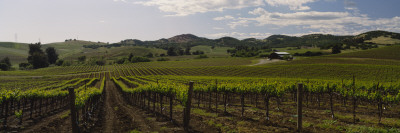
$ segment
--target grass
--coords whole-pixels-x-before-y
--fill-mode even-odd
[[[204,110],[195,108],[194,108],[191,110],[193,114],[195,114],[203,116],[213,117],[217,117],[218,116],[214,113],[209,113]]]
[[[391,38],[392,37],[379,36],[381,37],[373,38],[371,40],[367,40],[364,42],[370,42],[378,44],[393,44],[400,43],[400,40]]]
[[[384,128],[372,127],[356,125],[350,125],[352,126],[345,127],[345,132],[348,133],[396,133],[400,132],[400,130],[395,128]]]
[[[141,132],[135,129],[130,131],[128,132],[130,133],[141,133]]]
[[[292,61],[278,62],[280,63],[270,64],[265,64],[265,66],[276,65],[288,65],[307,64],[363,64],[382,65],[400,65],[400,60],[386,59],[380,59],[360,58],[340,58],[320,57],[309,57],[311,58],[307,58],[297,59]]]
[[[287,52],[293,55],[293,54],[298,53],[306,53],[307,51],[314,52],[320,52],[325,53],[327,54],[331,52],[331,50],[330,49],[322,50],[319,48],[308,48],[296,49],[296,47],[287,47],[285,48],[274,48],[277,50]]]
[[[213,49],[212,50],[211,46],[200,45],[198,46],[192,47],[191,50],[193,52],[197,50],[204,51],[206,55],[207,54],[210,57],[228,57],[231,55],[227,53],[227,50],[231,48],[227,47],[216,47]]]
[[[313,123],[307,122],[308,121],[303,121],[303,127],[306,128],[313,126]]]
[[[346,53],[334,55],[331,55],[331,57],[350,58],[364,58],[381,59],[385,59],[400,60],[400,45],[393,45],[395,46],[391,46],[385,47],[372,49],[360,51],[358,52]]]
[[[322,123],[315,125],[318,127],[326,129],[336,129],[335,123],[338,121],[335,120],[323,120]]]
[[[59,119],[63,119],[69,116],[70,115],[70,111],[68,111],[59,117],[61,118]]]

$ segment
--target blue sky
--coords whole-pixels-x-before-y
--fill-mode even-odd
[[[299,36],[307,34],[318,33],[340,35],[353,35],[372,30],[385,30],[395,32],[400,32],[400,0],[395,0],[0,0],[0,41],[15,41],[29,43],[39,42],[39,38],[43,43],[60,42],[72,38],[83,40],[108,42],[112,43],[127,39],[154,40],[162,38],[168,38],[180,34],[190,33],[198,36],[210,38],[217,38],[225,36],[230,36],[242,39],[252,37],[262,39],[274,34],[281,34]]]

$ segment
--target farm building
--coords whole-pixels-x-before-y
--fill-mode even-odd
[[[291,54],[290,56],[290,53],[286,52],[274,52],[270,54],[269,58],[272,59],[284,59],[285,56],[289,57],[288,58],[288,59],[292,59],[293,58]]]

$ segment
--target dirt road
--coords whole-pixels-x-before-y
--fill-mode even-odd
[[[275,59],[271,60],[265,59],[260,59],[258,63],[250,65],[247,66],[254,66],[266,64],[271,63],[283,61],[284,60],[279,60]]]

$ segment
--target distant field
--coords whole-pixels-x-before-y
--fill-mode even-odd
[[[212,50],[211,46],[203,46],[199,45],[201,46],[196,46],[191,48],[191,51],[194,52],[197,50],[204,51],[205,53],[206,54],[211,57],[226,57],[231,55],[226,51],[231,48],[227,47],[216,47],[213,49]]]
[[[27,44],[20,43],[6,42],[0,42],[0,60],[4,58],[5,57],[9,57],[11,61],[11,65],[12,64],[15,66],[17,66],[19,63],[26,62],[28,55],[28,49],[29,49]]]
[[[0,71],[0,92],[8,105],[10,98],[14,102],[13,107],[7,117],[9,127],[22,127],[15,118],[18,117],[17,104],[23,101],[26,115],[22,116],[24,128],[31,132],[48,130],[47,126],[54,127],[64,126],[71,129],[69,107],[62,99],[68,99],[66,87],[73,87],[76,93],[75,106],[79,108],[77,117],[79,122],[84,123],[94,122],[91,119],[87,120],[84,112],[87,106],[92,115],[87,115],[97,122],[103,122],[109,118],[119,118],[112,120],[128,127],[119,132],[130,131],[135,132],[130,125],[143,124],[139,127],[148,127],[147,123],[140,123],[144,121],[158,121],[162,117],[156,118],[150,113],[165,114],[173,114],[171,119],[180,123],[184,109],[183,105],[188,97],[189,80],[195,84],[192,99],[191,123],[199,124],[192,127],[200,132],[228,132],[232,131],[247,132],[295,132],[296,86],[299,82],[304,83],[304,132],[345,132],[360,127],[367,127],[373,131],[385,131],[399,127],[400,123],[398,115],[399,105],[400,59],[399,46],[386,47],[362,51],[350,51],[346,53],[313,57],[298,57],[292,61],[285,61],[257,66],[247,66],[258,62],[260,58],[240,58],[230,57],[226,52],[227,48],[221,47],[213,49],[207,46],[196,46],[191,51],[200,50],[204,51],[210,58],[196,59],[197,55],[174,56],[167,56],[171,61],[153,61],[160,57],[151,58],[153,62],[147,62],[98,66],[79,65],[64,67],[51,67],[33,70]],[[131,53],[137,56],[142,56],[149,53],[158,54],[165,53],[166,50],[134,46],[91,49],[81,48],[76,43],[72,48],[58,47],[65,52],[61,55],[66,59],[75,59],[80,56],[97,57],[103,56],[111,60],[123,57]],[[174,132],[182,130],[176,124],[168,123],[163,120],[164,126],[155,129],[162,129],[161,132]],[[388,101],[384,104],[385,110],[381,124],[378,124],[377,105],[377,100]],[[35,112],[33,118],[38,119],[38,123],[30,123],[29,112]],[[290,51],[302,53],[311,50],[322,51],[314,48]],[[386,92],[379,97],[381,91],[375,88],[377,83]],[[99,129],[92,132],[101,132],[108,128],[96,125]],[[357,104],[352,105],[353,93],[357,98]],[[353,107],[357,109],[355,118],[351,111]],[[38,103],[39,108],[32,106],[31,101]],[[21,128],[11,128],[10,131],[19,131]],[[333,96],[330,108],[329,95]],[[3,52],[7,49],[18,50],[10,48],[2,48]],[[351,87],[355,87],[354,91],[349,91]],[[53,113],[55,109],[63,111]],[[335,118],[330,114],[334,110]],[[356,79],[353,86],[353,75]],[[147,108],[147,111],[139,111]],[[170,118],[164,119],[169,122]],[[354,119],[358,121],[353,124]]]
[[[358,52],[346,53],[334,55],[329,56],[331,57],[350,58],[364,58],[383,59],[387,59],[400,60],[400,46],[398,45],[393,45],[395,46],[391,46],[379,48],[366,50],[360,51]]]
[[[129,55],[131,53],[135,56],[144,56],[150,53],[151,53],[155,56],[156,54],[159,55],[163,53],[166,54],[166,50],[153,48],[147,48],[140,46],[121,46],[123,47],[101,48],[96,49],[86,48],[82,48],[82,50],[80,52],[63,57],[67,60],[78,60],[76,59],[80,56],[87,56],[87,58],[96,57],[94,58],[99,58],[104,57],[108,60],[115,60],[119,58],[125,57]]]
[[[364,41],[366,42],[370,42],[378,44],[393,44],[400,43],[400,40],[391,38],[389,37],[379,36],[381,37],[373,38],[370,40]]]
[[[383,59],[378,59],[360,58],[337,58],[319,57],[311,57],[307,58],[297,59],[290,61],[279,62],[279,64],[291,65],[302,64],[364,64],[383,65],[400,65],[400,61],[399,60]],[[264,64],[267,65],[276,65],[274,64]]]
[[[306,53],[307,51],[314,52],[330,53],[331,53],[331,49],[322,50],[319,48],[307,48],[297,49],[294,47],[288,47],[286,48],[273,48],[280,51],[282,51],[287,52],[293,55],[293,54],[298,53]]]

